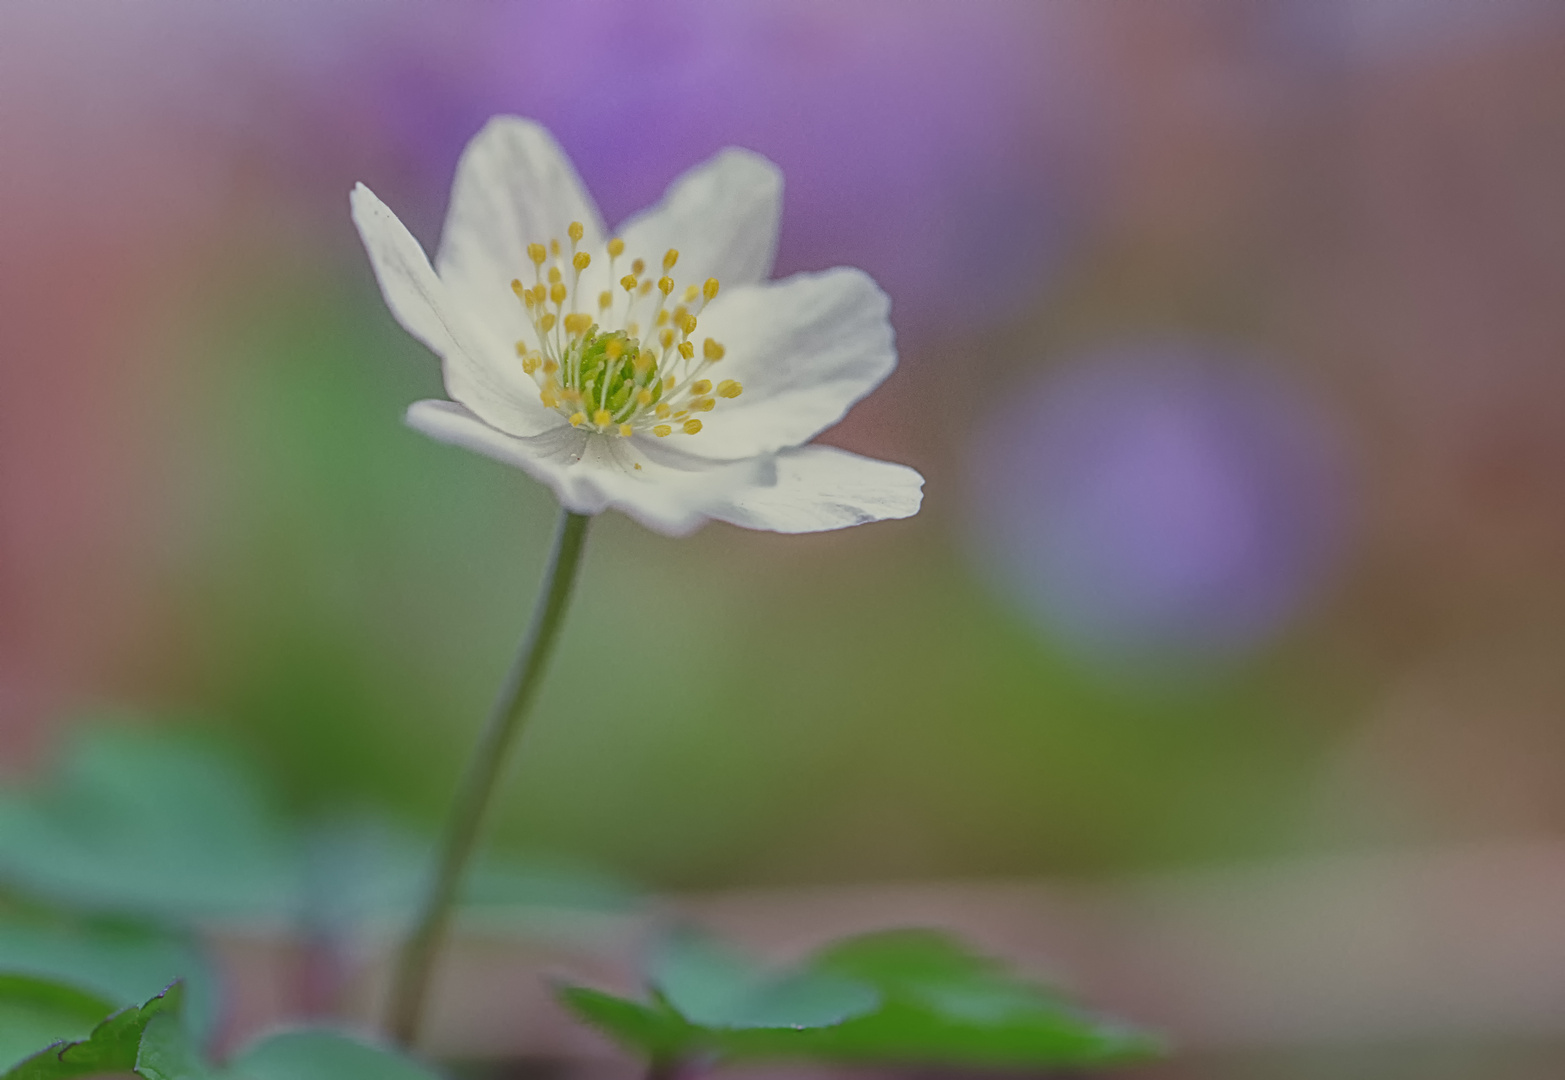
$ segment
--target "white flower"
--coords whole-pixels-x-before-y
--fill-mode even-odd
[[[388,305],[401,325],[441,357],[447,399],[412,404],[406,419],[418,431],[519,467],[551,487],[566,509],[589,515],[614,506],[661,533],[686,534],[711,517],[755,529],[805,533],[913,515],[921,504],[922,477],[913,469],[807,443],[889,375],[897,362],[885,295],[866,274],[846,267],[769,282],[780,214],[781,176],[774,164],[750,152],[729,149],[675,181],[662,202],[609,234],[568,159],[547,131],[531,121],[504,116],[490,121],[461,156],[436,266],[391,211],[361,183],[352,194],[352,212]]]

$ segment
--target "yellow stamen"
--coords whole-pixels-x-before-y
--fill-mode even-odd
[[[547,252],[543,244],[535,243],[530,243],[527,248],[527,253],[531,261],[537,266],[541,266],[547,257]]]
[[[523,369],[526,374],[531,375],[537,371],[540,364],[540,357],[536,354],[528,354],[523,359]]]
[[[552,313],[546,313],[539,319],[538,326],[541,332],[547,333],[554,328],[556,321],[556,316]]]
[[[692,394],[699,395],[705,395],[710,391],[713,385],[710,380],[704,379],[700,379],[691,385],[690,389]]]
[[[633,366],[635,371],[638,375],[644,373],[655,366],[655,359],[649,352],[642,350],[638,350],[633,360]]]
[[[619,238],[614,238],[609,241],[607,245],[607,250],[609,255],[616,258],[622,254],[625,246],[623,240]]]
[[[668,417],[672,411],[670,406],[665,403],[659,403],[655,410],[655,415],[660,419],[664,419]]]
[[[548,281],[552,284],[558,283],[562,281],[562,275],[558,266],[551,266],[547,274]]]
[[[670,248],[665,254],[663,258],[663,269],[666,271],[671,270],[677,262],[680,253],[675,249]]]
[[[585,413],[578,411],[569,416],[569,423],[574,427],[578,426],[586,420]]]
[[[699,419],[692,418],[684,422],[683,429],[686,434],[694,435],[700,432],[703,426]]]
[[[730,379],[726,379],[719,383],[717,387],[717,394],[722,397],[731,399],[739,396],[742,392],[742,386],[740,382]]]
[[[555,238],[550,240],[549,247],[551,254],[557,257],[560,253],[560,245],[558,239]]]
[[[653,402],[653,395],[650,390],[643,388],[637,392],[636,397],[637,404],[642,407],[650,406]]]
[[[689,407],[691,412],[697,412],[710,411],[714,408],[716,403],[713,398],[705,397],[700,397],[691,401]]]
[[[638,283],[637,277],[633,274],[628,274],[620,279],[620,284],[628,293],[633,292]]]
[[[511,288],[516,295],[530,305],[530,290],[522,284],[518,278],[511,281]]]
[[[573,221],[568,227],[567,231],[568,235],[573,243],[579,242],[582,238],[584,234],[584,227],[581,222]]]
[[[638,277],[645,271],[645,263],[643,259],[637,258],[632,262],[632,273]]]
[[[540,395],[540,399],[543,405],[548,408],[554,408],[558,406],[559,400],[555,392],[551,389],[544,389]]]
[[[674,287],[674,280],[670,277],[666,275],[658,279],[657,286],[662,293],[666,296],[670,294]]]
[[[619,434],[623,437],[630,437],[633,433],[633,428],[631,424],[627,423],[621,423],[618,427]]]
[[[623,354],[625,345],[622,340],[618,338],[610,338],[605,345],[605,354],[608,360],[615,361],[619,359]]]
[[[594,411],[592,419],[594,424],[600,427],[608,426],[612,421],[612,414],[606,409],[601,408]]]
[[[706,360],[715,362],[722,359],[725,354],[725,347],[710,337],[703,341],[703,355]]]
[[[700,286],[690,285],[686,289],[683,295],[683,303],[688,304],[693,303],[701,294]]]
[[[709,303],[717,295],[720,287],[718,279],[713,277],[706,280],[703,287],[703,293],[705,298]]]
[[[598,300],[598,305],[601,310],[605,310],[611,307],[612,303],[612,295],[610,291],[606,290],[600,293]]]
[[[563,323],[565,331],[570,335],[577,336],[586,334],[592,324],[591,316],[584,314],[569,314],[564,317]]]
[[[686,360],[693,358],[694,352],[694,344],[688,341],[679,343],[678,348],[679,354]]]
[[[591,256],[586,252],[577,252],[573,257],[572,263],[575,270],[580,271],[587,269],[591,261]]]
[[[652,429],[655,436],[660,437],[666,437],[672,433],[672,429],[670,425],[664,424],[658,424]]]

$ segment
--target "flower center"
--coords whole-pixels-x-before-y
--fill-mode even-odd
[[[632,260],[629,273],[617,279],[619,290],[605,289],[595,298],[595,312],[585,311],[581,275],[592,263],[592,254],[578,248],[585,229],[575,221],[568,226],[569,255],[557,239],[528,245],[528,256],[534,266],[534,285],[526,286],[517,278],[511,284],[536,332],[538,348],[519,341],[516,346],[524,370],[539,385],[542,404],[561,413],[571,425],[624,438],[645,430],[661,438],[677,432],[695,436],[703,427],[697,414],[713,410],[719,398],[737,398],[743,390],[738,380],[724,379],[714,384],[706,373],[725,356],[725,347],[708,336],[696,345],[697,317],[720,290],[716,277],[685,288],[676,302],[671,300],[679,288],[671,274],[678,260],[678,251],[670,248],[662,257],[662,276],[652,279],[642,258]],[[624,240],[612,239],[605,246],[611,282],[625,249]]]

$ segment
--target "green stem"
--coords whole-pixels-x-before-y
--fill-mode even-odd
[[[556,533],[554,547],[526,637],[510,669],[467,768],[440,847],[437,871],[414,928],[402,946],[392,983],[387,1028],[393,1040],[410,1047],[417,1036],[436,956],[449,924],[465,868],[475,848],[483,818],[499,778],[507,749],[521,730],[559,632],[581,560],[589,517],[563,510]]]

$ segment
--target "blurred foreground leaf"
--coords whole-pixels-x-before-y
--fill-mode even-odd
[[[582,1018],[654,1061],[718,1060],[732,1062],[802,1059],[830,1062],[1031,1068],[1102,1066],[1155,1056],[1161,1048],[1155,1039],[1127,1027],[1091,1016],[1052,992],[1018,979],[944,934],[925,931],[900,931],[853,938],[824,949],[798,970],[767,973],[712,942],[684,935],[674,938],[656,955],[649,978],[651,1000],[639,1001],[581,987],[562,987],[561,999]]]
[[[227,1073],[231,1080],[438,1080],[439,1074],[395,1050],[373,1044],[352,1036],[325,1029],[301,1029],[270,1035],[252,1044],[236,1057]]]
[[[101,1020],[116,1009],[113,1003],[64,983],[32,975],[0,973],[0,1069],[7,1069],[51,1043],[84,1039]]]
[[[289,844],[254,777],[234,755],[189,737],[123,727],[103,727],[79,732],[49,784],[35,790],[0,794],[0,880],[30,894],[79,908],[178,918],[284,909],[297,891],[296,867],[290,860]]]
[[[28,790],[0,792],[0,884],[13,892],[79,911],[128,915],[183,924],[210,919],[298,926],[336,936],[382,929],[407,917],[422,893],[430,862],[430,844],[364,814],[310,826],[297,824],[280,813],[257,772],[222,743],[167,729],[113,726],[81,730],[48,781]],[[637,892],[607,875],[549,860],[487,857],[475,864],[466,892],[467,905],[535,919],[552,933],[581,932],[581,923],[631,910]],[[12,936],[0,921],[0,966],[5,962]],[[132,996],[143,1001],[147,987],[139,986]]]
[[[177,980],[186,985],[182,1015],[192,1032],[202,1036],[211,1030],[217,1018],[217,978],[199,948],[189,937],[144,923],[53,913],[11,904],[0,904],[0,970],[61,980],[110,1003],[93,1021],[115,1009],[146,1001]]]
[[[103,1019],[83,1038],[54,1043],[12,1066],[0,1080],[55,1080],[59,1078],[95,1076],[113,1073],[127,1073],[136,1069],[143,1035],[155,1018],[166,1017],[164,1031],[181,1031],[176,1021],[182,998],[182,985],[177,983],[142,1005],[126,1008]],[[85,1008],[86,999],[79,1003]]]

